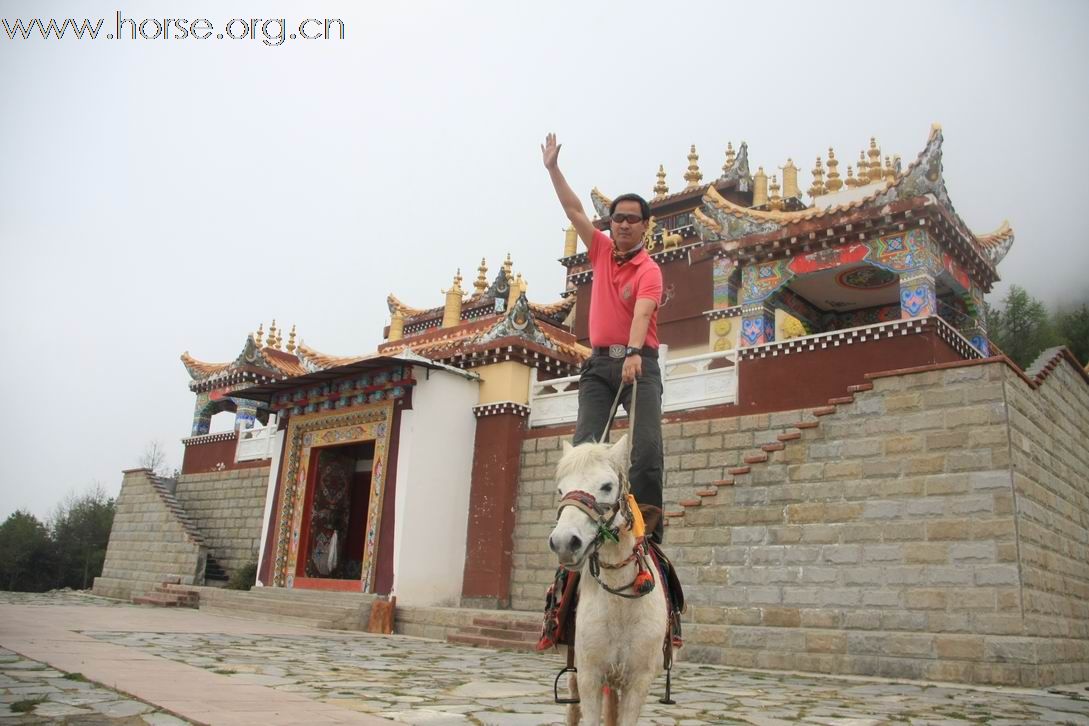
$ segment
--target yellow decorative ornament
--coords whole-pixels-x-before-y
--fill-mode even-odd
[[[783,323],[782,330],[784,339],[791,339],[805,336],[807,333],[802,323],[797,319],[793,317],[787,317]]]
[[[720,337],[728,335],[732,329],[732,322],[728,319],[720,319],[716,321],[715,320],[713,328],[715,334]]]
[[[713,348],[715,352],[720,352],[730,350],[733,346],[732,339],[725,337],[716,339]]]

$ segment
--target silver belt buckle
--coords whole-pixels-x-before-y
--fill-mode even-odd
[[[615,344],[614,345],[610,345],[608,350],[610,358],[626,358],[626,346]]]

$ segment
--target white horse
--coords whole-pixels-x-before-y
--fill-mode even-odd
[[[559,502],[558,521],[548,540],[563,567],[573,571],[581,570],[576,616],[575,661],[578,676],[570,678],[572,697],[580,698],[586,724],[599,725],[603,709],[603,686],[609,686],[611,699],[606,714],[608,724],[613,716],[620,726],[635,725],[652,683],[663,667],[663,643],[667,628],[668,610],[656,565],[650,562],[632,530],[634,515],[627,501],[627,434],[615,445],[587,443],[574,447],[564,441],[564,453],[557,467]],[[653,590],[639,594],[637,580],[641,569],[653,578]],[[567,725],[579,723],[579,705],[568,706]],[[647,575],[639,576],[640,585]]]

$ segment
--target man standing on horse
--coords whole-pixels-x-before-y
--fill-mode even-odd
[[[631,490],[639,504],[656,508],[655,517],[647,517],[648,532],[654,541],[662,542],[663,455],[661,422],[662,380],[658,357],[657,312],[663,289],[661,269],[644,248],[644,239],[649,227],[650,205],[638,194],[623,194],[610,204],[610,237],[595,228],[558,167],[559,144],[550,132],[542,146],[543,161],[565,213],[587,248],[594,275],[589,314],[589,333],[593,354],[582,366],[579,388],[579,405],[574,444],[597,441],[608,424],[618,390],[623,389],[619,399],[631,416],[632,383],[637,381],[637,410],[633,421],[630,479]]]

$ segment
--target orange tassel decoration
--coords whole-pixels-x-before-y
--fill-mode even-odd
[[[637,592],[641,594],[649,593],[654,587],[654,582],[651,573],[641,568],[640,571],[637,573],[633,583],[633,589]]]

